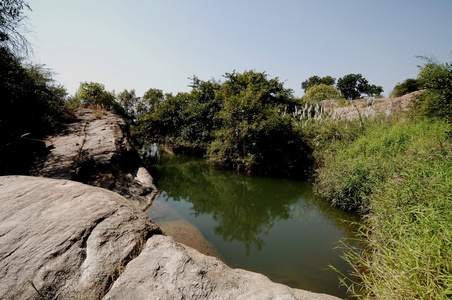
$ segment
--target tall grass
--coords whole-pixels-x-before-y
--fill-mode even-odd
[[[364,250],[347,251],[346,258],[354,267],[359,282],[347,282],[351,291],[362,298],[393,299],[446,299],[452,297],[452,143],[446,132],[448,125],[443,121],[401,119],[386,123],[375,121],[368,122],[358,138],[341,141],[334,151],[322,151],[324,165],[319,169],[316,185],[316,190],[334,204],[346,209],[359,210],[366,214],[365,223],[362,227]]]

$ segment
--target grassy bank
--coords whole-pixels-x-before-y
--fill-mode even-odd
[[[365,122],[364,128],[351,132],[341,139],[333,140],[329,145],[318,148],[316,155],[324,163],[317,169],[316,190],[331,202],[345,209],[357,210],[365,215],[365,223],[362,227],[364,251],[349,251],[346,258],[354,267],[360,282],[348,282],[350,289],[356,294],[362,297],[375,297],[379,299],[434,299],[449,298],[452,294],[452,164],[452,142],[447,132],[451,127],[443,120],[416,119],[400,118],[387,121],[378,118]],[[324,135],[337,131],[337,126],[353,128],[353,123],[342,122],[342,125],[324,126]]]

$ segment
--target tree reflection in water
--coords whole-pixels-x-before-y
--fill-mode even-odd
[[[341,213],[313,195],[311,189],[307,189],[305,183],[297,181],[260,177],[252,177],[227,171],[220,171],[210,168],[203,160],[176,156],[161,156],[162,161],[153,169],[153,175],[157,178],[158,186],[165,196],[176,201],[184,200],[192,204],[192,211],[195,216],[206,214],[210,215],[217,223],[214,232],[226,241],[240,241],[245,246],[247,256],[253,246],[259,252],[265,245],[263,239],[274,225],[275,221],[288,219],[294,217],[306,218],[304,211],[310,206],[314,206],[329,218],[338,219],[335,214]],[[343,230],[350,231],[350,227],[339,224],[334,224]],[[344,232],[344,236],[349,236],[350,232]]]

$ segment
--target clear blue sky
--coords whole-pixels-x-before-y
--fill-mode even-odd
[[[44,64],[56,72],[55,78],[73,94],[83,80],[103,83],[108,90],[135,89],[139,97],[150,87],[173,93],[188,91],[189,77],[195,75],[204,80],[221,78],[226,72],[250,70],[262,71],[285,82],[285,87],[292,88],[297,96],[302,96],[301,82],[313,75],[340,77],[352,73],[361,73],[372,84],[382,85],[387,96],[398,82],[417,76],[420,60],[415,55],[433,55],[441,62],[452,62],[452,0],[281,0],[277,1],[257,0],[162,0],[158,1],[134,0],[123,1],[109,0],[38,0],[29,2],[33,11],[28,12],[31,33],[29,39],[34,49],[33,62]]]

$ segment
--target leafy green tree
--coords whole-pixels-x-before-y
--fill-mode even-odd
[[[116,97],[117,100],[124,110],[127,115],[131,118],[134,119],[136,118],[136,107],[139,100],[139,99],[136,95],[134,88],[130,91],[129,92],[126,88],[125,90],[119,93]]]
[[[137,114],[138,116],[143,115],[143,114],[152,112],[154,110],[155,106],[162,102],[165,98],[162,90],[156,89],[152,89],[152,88],[145,92],[145,93],[137,103]]]
[[[299,132],[296,131],[290,117],[283,115],[280,111],[293,101],[292,91],[285,88],[278,78],[269,79],[267,74],[253,71],[247,71],[241,74],[235,72],[226,74],[226,80],[221,87],[221,95],[223,106],[217,117],[221,123],[214,132],[215,138],[210,145],[207,153],[210,161],[216,166],[230,168],[248,173],[279,175],[281,174],[292,175],[306,168],[302,167],[306,157],[306,147],[303,143]]]
[[[28,3],[22,0],[7,0],[3,1],[0,1],[0,47],[5,47],[9,48],[12,52],[17,54],[22,51],[27,51],[28,43],[25,37],[20,33],[20,29],[23,25],[24,18],[25,20],[24,9],[30,9]]]
[[[41,65],[26,65],[6,47],[0,47],[0,168],[0,175],[15,173],[25,173],[30,164],[37,146],[45,147],[37,140],[44,135],[53,132],[59,128],[67,114],[65,107],[66,90],[61,86],[56,84],[52,78],[53,73]]]
[[[416,107],[424,114],[431,117],[440,117],[450,119],[452,118],[452,64],[448,63],[440,63],[435,60],[424,58],[427,62],[422,68],[419,73],[418,78],[420,84],[423,89],[427,90],[419,96],[419,100]]]
[[[110,107],[114,103],[115,99],[115,95],[111,92],[105,90],[105,86],[103,84],[92,82],[81,82],[79,88],[71,99],[74,103],[79,103],[90,106],[95,106],[97,105]]]
[[[342,96],[338,90],[331,85],[321,84],[310,87],[303,96],[302,98],[303,102],[310,104],[316,104],[323,100],[334,99],[340,99],[343,97]]]
[[[81,105],[84,105],[90,107],[100,107],[111,111],[125,118],[129,117],[126,112],[122,106],[116,100],[115,94],[106,90],[104,85],[99,83],[91,82],[81,82],[79,88],[73,96],[69,98],[67,104],[69,108],[76,108]]]
[[[362,95],[365,94],[369,96],[379,96],[383,92],[383,88],[381,86],[371,85],[369,83],[361,74],[348,74],[341,78],[339,78],[336,86],[337,88],[345,98],[351,100],[361,98]]]
[[[138,106],[138,130],[141,134],[140,138],[145,140],[151,137],[152,140],[162,143],[175,148],[180,148],[205,149],[211,140],[213,128],[215,121],[215,115],[220,110],[221,103],[216,96],[220,86],[218,83],[211,81],[204,81],[198,80],[193,82],[191,93],[179,93],[174,96],[171,94],[163,94],[162,90],[152,89],[148,90],[141,100]]]
[[[420,89],[420,84],[418,80],[417,79],[413,79],[409,78],[411,79],[407,79],[403,82],[396,85],[391,93],[391,97],[398,97],[411,93]]]
[[[330,76],[320,77],[316,75],[313,76],[302,82],[301,86],[305,93],[310,88],[320,84],[335,86],[336,79]]]

